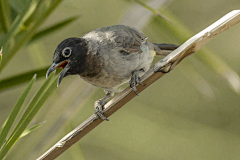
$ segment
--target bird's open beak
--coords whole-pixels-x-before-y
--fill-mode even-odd
[[[47,79],[51,72],[52,72],[58,68],[63,68],[63,71],[61,72],[59,77],[58,80],[57,86],[59,86],[62,79],[65,75],[67,71],[68,71],[70,67],[68,66],[68,62],[69,62],[67,59],[66,61],[62,61],[62,62],[55,64],[57,63],[53,63],[49,69],[48,70],[46,74],[46,77]]]

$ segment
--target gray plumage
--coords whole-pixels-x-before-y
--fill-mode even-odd
[[[65,40],[59,44],[54,54],[53,64],[47,73],[47,77],[55,68],[62,67],[63,71],[60,76],[58,84],[60,83],[62,78],[68,75],[78,74],[83,79],[87,82],[95,86],[103,88],[106,92],[106,96],[95,103],[95,111],[96,117],[100,117],[106,119],[102,114],[103,112],[103,107],[109,97],[113,96],[113,92],[116,91],[119,86],[127,82],[131,79],[130,84],[136,94],[136,85],[140,83],[138,75],[144,73],[149,69],[155,54],[162,55],[166,55],[171,51],[177,48],[177,45],[167,44],[157,44],[149,42],[144,34],[140,31],[131,27],[120,25],[116,25],[114,26],[104,27],[96,29],[87,33],[80,38],[70,38]]]
[[[128,82],[131,76],[133,70],[138,70],[143,69],[146,71],[148,70],[153,58],[147,45],[145,35],[141,32],[134,29],[133,28],[120,25],[116,25],[118,26],[113,26],[100,28],[92,31],[86,34],[82,37],[88,41],[88,47],[89,49],[88,54],[97,55],[101,58],[102,68],[100,73],[93,77],[86,77],[82,76],[83,79],[90,83],[94,85],[110,91],[114,91],[122,84]]]

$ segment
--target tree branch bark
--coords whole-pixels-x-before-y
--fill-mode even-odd
[[[141,81],[143,85],[137,85],[137,92],[139,93],[141,92],[154,82],[170,71],[187,56],[192,54],[199,50],[202,47],[216,36],[231,27],[240,22],[240,10],[234,10],[223,17],[208,27],[191,38],[178,48],[155,64],[141,77]],[[81,124],[69,133],[58,142],[41,156],[36,160],[50,160],[54,159],[60,155],[75,143],[78,141],[97,126],[104,121],[101,119],[95,121],[95,116],[93,115],[86,120]],[[136,95],[129,86],[123,91],[116,96],[105,105],[105,109],[106,115],[104,116],[108,117],[119,109],[129,101],[136,96]]]

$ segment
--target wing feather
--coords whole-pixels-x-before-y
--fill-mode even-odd
[[[128,52],[129,53],[137,52],[142,53],[141,46],[145,41],[146,43],[146,36],[140,31],[131,27],[122,25],[114,25],[116,26],[112,26],[100,28],[106,33],[107,37],[111,40],[111,43],[116,44],[112,46],[117,48],[122,49]]]

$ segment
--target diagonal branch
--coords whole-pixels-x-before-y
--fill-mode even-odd
[[[196,52],[197,51],[216,36],[231,27],[240,22],[240,10],[234,10],[223,17],[208,27],[191,38],[182,45],[167,56],[155,64],[141,77],[141,81],[143,85],[138,85],[137,88],[138,94],[145,89],[154,82],[170,71],[187,56]],[[72,131],[64,137],[51,148],[36,160],[51,160],[56,158],[84,136],[98,125],[104,121],[102,119],[95,121],[95,116],[93,115],[90,117]],[[116,96],[105,105],[105,112],[108,113],[104,116],[108,117],[118,110],[129,101],[136,96],[130,87],[128,87],[123,91]]]

